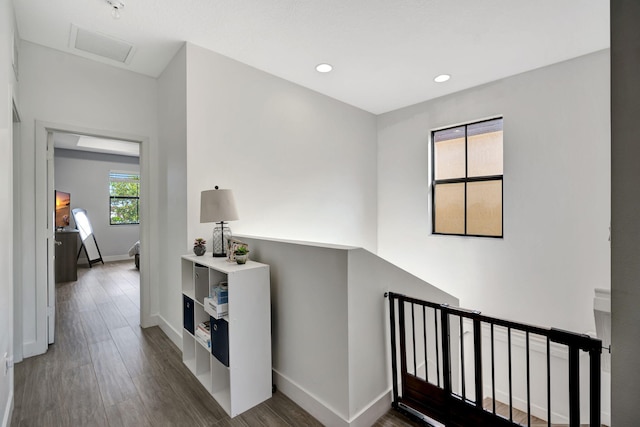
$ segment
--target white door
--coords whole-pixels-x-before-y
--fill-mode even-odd
[[[47,320],[48,344],[54,343],[55,333],[55,304],[56,300],[55,291],[55,221],[54,178],[54,155],[53,134],[48,131],[47,140],[47,159],[46,163],[47,175],[47,210],[48,214],[47,229]]]

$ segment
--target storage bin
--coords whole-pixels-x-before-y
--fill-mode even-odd
[[[194,300],[185,295],[183,295],[183,327],[193,335],[194,333]]]
[[[218,360],[226,366],[229,367],[229,346],[228,323],[225,319],[216,319],[212,317],[210,318],[211,324],[211,352]]]

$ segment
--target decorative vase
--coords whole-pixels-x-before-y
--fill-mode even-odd
[[[237,264],[245,264],[248,259],[248,254],[235,254],[235,257]]]
[[[206,246],[194,246],[193,250],[196,255],[197,256],[201,256],[205,254],[206,250]]]

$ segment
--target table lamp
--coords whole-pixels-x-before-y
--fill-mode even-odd
[[[216,185],[214,190],[201,191],[200,223],[216,222],[217,224],[213,231],[212,247],[213,257],[226,257],[227,246],[225,240],[231,238],[231,231],[229,227],[225,225],[225,221],[237,220],[238,216],[232,191],[229,189],[219,189]]]

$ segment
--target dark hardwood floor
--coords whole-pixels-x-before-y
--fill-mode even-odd
[[[270,399],[231,420],[182,363],[180,351],[158,327],[143,329],[139,328],[139,275],[132,261],[94,265],[92,269],[79,267],[78,281],[57,284],[56,339],[46,354],[29,358],[15,366],[15,390],[12,426],[232,426],[318,426],[322,425],[279,391]],[[374,423],[376,427],[398,427],[419,425],[391,411]]]

